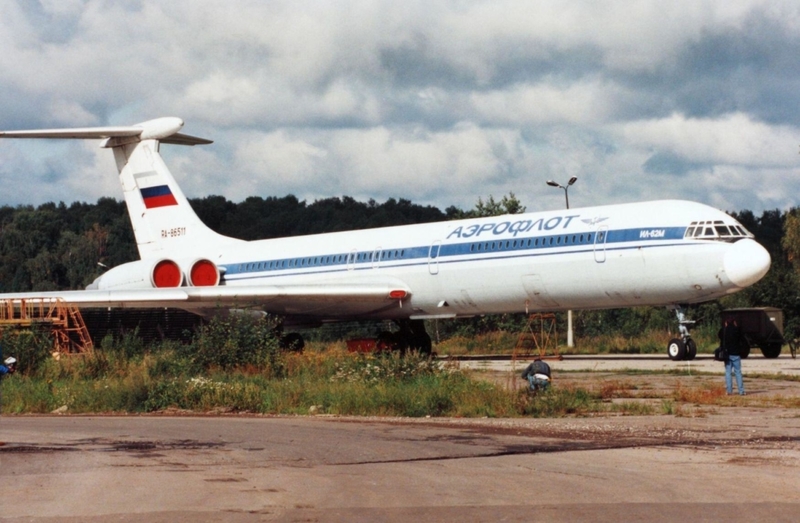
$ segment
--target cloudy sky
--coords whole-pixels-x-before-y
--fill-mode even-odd
[[[580,179],[569,191],[572,207],[663,198],[691,199],[729,210],[787,209],[800,203],[800,2],[792,1],[501,1],[228,1],[0,0],[0,130],[130,124],[161,116],[179,116],[185,120],[184,132],[215,140],[214,145],[195,147],[164,146],[161,151],[188,196],[222,195],[236,202],[249,196],[294,195],[307,200],[346,195],[361,199],[407,198],[416,203],[471,208],[479,196],[502,196],[512,190],[530,210],[561,208],[564,192],[544,185],[549,178],[564,183],[573,175]],[[93,142],[11,141],[0,141],[0,205],[37,204],[49,201],[93,201],[102,196],[121,198],[111,154]]]

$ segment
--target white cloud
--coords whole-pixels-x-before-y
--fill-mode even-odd
[[[217,143],[207,148],[164,148],[169,164],[190,195],[221,194],[233,199],[291,193],[307,199],[346,194],[361,198],[407,197],[418,203],[471,207],[478,197],[516,192],[530,208],[559,208],[563,196],[543,186],[544,179],[580,176],[569,197],[577,205],[662,197],[684,197],[721,205],[741,205],[754,209],[793,205],[798,165],[800,71],[778,65],[791,63],[800,47],[800,8],[793,0],[696,3],[554,1],[396,2],[360,0],[337,2],[185,1],[149,2],[46,0],[39,2],[0,2],[0,92],[0,129],[121,124],[167,115],[184,117],[188,134],[206,135]],[[33,187],[4,197],[7,203],[40,203],[48,199],[91,200],[101,195],[119,197],[111,154],[95,146],[54,146],[45,153],[27,145],[11,155],[8,142],[0,142],[3,177],[32,173]],[[654,174],[643,167],[658,152],[686,162],[680,175]],[[717,56],[732,42],[744,51]],[[99,184],[96,169],[110,169]],[[735,179],[736,191],[725,185]]]
[[[474,107],[476,116],[482,121],[492,124],[505,124],[526,125],[546,123],[592,124],[600,122],[607,117],[606,113],[611,105],[609,98],[613,97],[615,89],[596,81],[589,81],[563,87],[550,84],[518,85],[505,89],[486,92],[476,92],[471,95],[470,100]]]
[[[800,129],[782,125],[778,126],[754,121],[746,114],[736,113],[713,119],[688,118],[677,113],[666,118],[632,122],[620,125],[620,131],[625,141],[631,145],[656,150],[669,150],[691,161],[712,164],[729,164],[747,166],[787,166],[800,167],[800,157],[797,153],[800,142]]]

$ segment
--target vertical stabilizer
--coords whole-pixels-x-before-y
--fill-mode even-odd
[[[159,144],[157,140],[145,140],[130,144],[112,146],[119,173],[120,181],[141,257],[143,259],[171,256],[188,257],[198,253],[201,248],[205,253],[216,246],[238,241],[212,232],[196,215],[159,153]]]
[[[165,164],[159,152],[160,143],[187,145],[207,144],[211,141],[179,133],[184,123],[180,118],[164,117],[130,126],[14,131],[0,131],[0,138],[22,138],[105,139],[103,147],[112,148],[117,165],[124,196],[141,258],[145,259],[162,257],[185,258],[196,256],[222,246],[242,241],[217,234],[200,221]]]

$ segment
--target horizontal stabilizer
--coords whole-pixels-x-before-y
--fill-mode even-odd
[[[104,127],[82,128],[58,129],[34,130],[8,131],[0,131],[0,138],[42,138],[65,139],[99,139],[115,137],[128,137],[139,136],[143,130],[141,127],[129,126],[124,127]]]
[[[210,140],[179,133],[184,124],[182,119],[174,117],[164,117],[129,126],[97,127],[36,130],[0,131],[0,138],[13,138],[17,139],[32,138],[67,139],[105,139],[104,147],[115,147],[144,140],[158,140],[163,143],[182,145],[197,145],[214,143]]]
[[[213,143],[214,141],[185,134],[177,133],[173,135],[161,140],[162,143],[170,144],[183,145],[187,145],[191,146],[196,145],[204,145]]]

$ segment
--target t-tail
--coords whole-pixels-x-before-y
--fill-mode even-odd
[[[210,140],[187,135],[177,132],[185,125],[182,119],[174,117],[164,117],[125,127],[102,127],[0,132],[1,138],[104,139],[101,147],[112,148],[119,172],[119,177],[140,255],[143,260],[170,257],[195,257],[202,256],[218,247],[242,241],[220,235],[208,228],[196,215],[159,153],[160,143],[184,145],[210,144]]]

